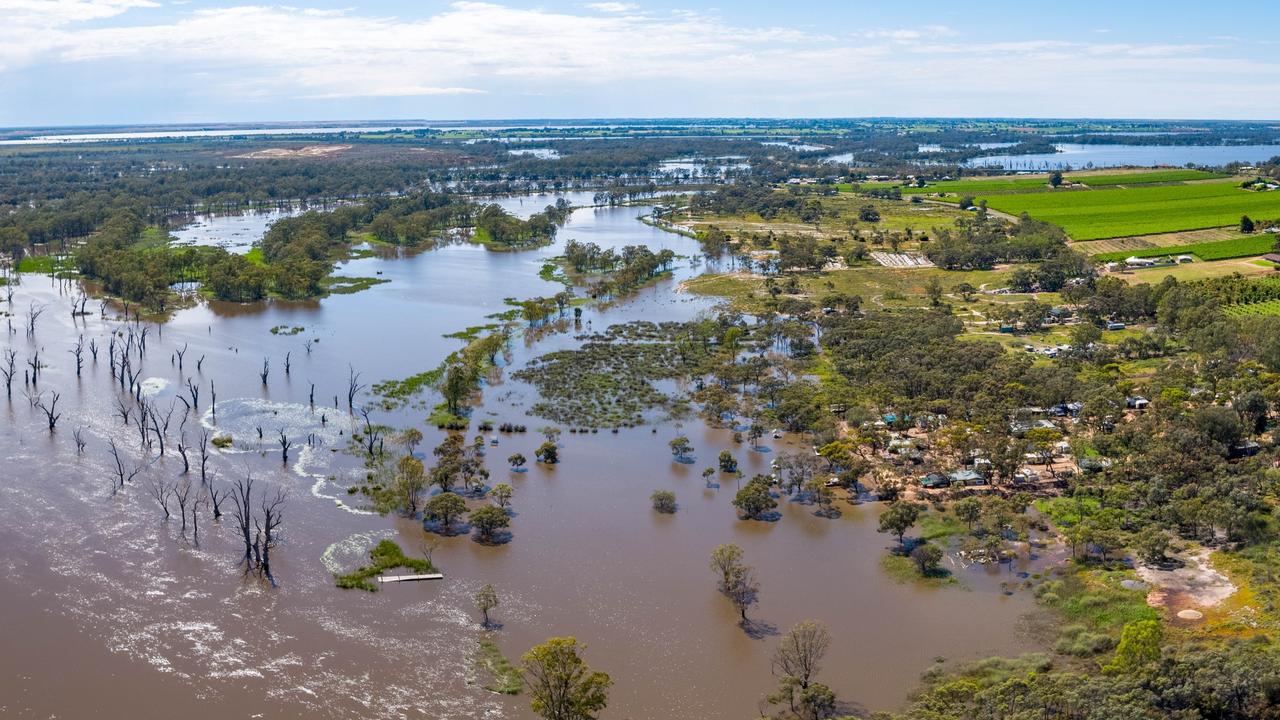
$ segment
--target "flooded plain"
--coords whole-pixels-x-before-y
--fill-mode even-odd
[[[506,254],[464,244],[350,260],[339,273],[389,280],[364,291],[306,303],[198,304],[151,331],[143,373],[154,404],[176,407],[173,424],[193,437],[202,425],[236,438],[232,448],[214,453],[211,467],[221,484],[246,473],[289,494],[282,541],[272,557],[278,589],[241,577],[234,527],[202,518],[198,544],[145,493],[148,481],[180,473],[179,457],[141,454],[136,431],[114,412],[118,391],[103,356],[76,376],[69,351],[79,334],[100,344],[125,325],[114,310],[72,318],[73,285],[28,274],[14,294],[8,344],[22,362],[39,350],[47,365],[34,389],[15,380],[12,398],[0,401],[5,482],[0,483],[0,642],[0,714],[9,717],[130,717],[529,718],[527,697],[489,693],[472,659],[481,630],[470,597],[487,582],[501,595],[491,636],[510,659],[552,635],[574,635],[587,645],[587,661],[615,678],[605,718],[754,718],[773,684],[769,661],[779,633],[801,619],[818,618],[830,627],[834,642],[820,677],[855,709],[894,709],[931,665],[1037,649],[1028,618],[1036,609],[1028,594],[1004,590],[1019,581],[1010,568],[954,567],[957,583],[939,588],[896,583],[880,567],[892,538],[875,532],[879,504],[840,502],[840,518],[817,517],[812,506],[782,501],[777,522],[741,522],[731,504],[735,480],[707,489],[699,473],[723,449],[733,450],[747,475],[766,471],[779,452],[806,448],[771,439],[760,453],[732,443],[728,432],[688,420],[594,435],[562,435],[561,463],[514,474],[502,458],[516,451],[532,457],[541,435],[503,435],[486,460],[492,480],[515,486],[510,543],[484,546],[465,536],[442,538],[432,554],[445,580],[387,586],[378,594],[338,590],[331,575],[354,568],[378,539],[393,538],[411,555],[420,555],[427,538],[419,521],[368,513],[345,491],[365,474],[359,457],[343,451],[356,423],[344,403],[349,367],[367,383],[402,378],[434,367],[462,343],[442,335],[485,323],[511,299],[553,294],[563,288],[537,272],[571,238],[611,247],[640,243],[681,255],[675,274],[608,306],[585,306],[580,327],[510,343],[508,372],[551,350],[576,345],[575,334],[635,320],[686,320],[712,310],[712,300],[676,292],[679,282],[710,268],[694,241],[636,222],[646,207],[577,209],[552,246]],[[760,574],[761,600],[751,611],[758,632],[745,634],[706,565],[713,546],[737,542]],[[527,415],[535,390],[507,376],[488,386],[474,417],[539,426],[546,422]],[[205,238],[260,235],[269,217],[203,220]],[[442,437],[413,405],[374,416],[388,426],[421,428],[429,448]],[[108,440],[144,469],[132,485],[113,495]],[[216,419],[205,398],[189,415],[175,398],[187,381],[218,387]],[[27,397],[59,391],[62,419],[53,433]],[[277,430],[316,441],[284,462],[272,440]],[[679,433],[691,437],[697,464],[674,463],[666,442]],[[655,488],[675,491],[680,510],[672,516],[653,513],[648,498]],[[501,199],[512,212],[535,213],[554,197]],[[46,307],[33,337],[22,331],[31,304]],[[86,435],[83,455],[71,438],[77,427]],[[265,357],[271,366],[268,384],[258,378]]]

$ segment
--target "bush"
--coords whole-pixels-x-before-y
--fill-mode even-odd
[[[650,497],[653,509],[659,512],[666,513],[672,513],[676,512],[677,508],[676,496],[672,491],[666,490],[655,490]]]

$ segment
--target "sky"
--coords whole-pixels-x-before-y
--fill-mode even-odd
[[[290,5],[209,0],[0,0],[0,127],[325,120],[709,117],[1031,117],[1280,119],[1280,2],[1075,0],[1067,2],[890,0],[578,2],[289,0]]]

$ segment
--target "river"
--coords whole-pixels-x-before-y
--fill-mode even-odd
[[[820,677],[856,708],[898,708],[923,671],[936,664],[1037,649],[1028,621],[1036,608],[1008,568],[956,568],[957,585],[935,588],[894,582],[879,567],[892,539],[875,531],[879,504],[847,504],[837,519],[818,518],[807,504],[783,502],[778,522],[741,522],[730,504],[734,484],[705,490],[699,473],[724,447],[734,450],[748,476],[766,469],[788,441],[766,440],[767,453],[734,446],[727,432],[692,420],[598,435],[562,435],[561,463],[512,474],[502,459],[516,451],[532,457],[540,435],[504,436],[487,461],[493,480],[516,486],[511,543],[488,547],[463,536],[444,538],[432,555],[445,580],[387,586],[377,594],[336,589],[330,573],[353,568],[379,538],[394,537],[409,554],[418,554],[425,538],[419,521],[362,513],[343,491],[364,473],[359,459],[338,451],[355,425],[344,404],[349,366],[366,382],[404,377],[433,367],[462,343],[442,337],[505,309],[504,298],[549,295],[563,286],[538,278],[538,268],[571,238],[614,247],[641,243],[696,257],[696,242],[637,222],[647,207],[576,209],[551,247],[507,254],[464,244],[350,260],[339,273],[390,280],[362,292],[299,303],[204,303],[177,312],[149,337],[145,373],[157,407],[168,408],[185,380],[217,383],[218,417],[209,414],[207,392],[186,420],[179,402],[172,422],[191,438],[202,424],[235,436],[235,450],[214,453],[211,467],[221,484],[248,473],[289,493],[283,542],[274,553],[278,590],[241,576],[232,524],[203,521],[198,545],[146,495],[146,478],[112,495],[106,442],[113,438],[147,478],[177,477],[182,465],[171,447],[165,458],[140,456],[136,430],[114,414],[116,391],[104,355],[77,378],[68,351],[79,333],[100,343],[124,326],[113,311],[73,319],[69,310],[75,286],[28,274],[14,294],[9,342],[21,362],[41,348],[47,365],[33,394],[60,391],[62,419],[52,436],[18,383],[4,407],[0,450],[10,471],[0,487],[0,609],[0,714],[10,717],[128,716],[135,718],[529,718],[528,699],[488,693],[470,658],[481,631],[470,598],[486,582],[498,588],[500,629],[490,633],[510,659],[552,635],[574,635],[587,644],[586,659],[616,680],[606,718],[750,718],[773,685],[769,660],[779,632],[808,617],[829,625],[834,642]],[[712,308],[711,300],[675,291],[679,282],[708,268],[682,259],[674,274],[611,306],[584,308],[581,330],[600,330],[617,322],[691,319]],[[764,633],[748,637],[706,566],[713,546],[736,541],[759,572],[762,600],[752,611]],[[508,378],[488,387],[475,416],[542,426],[524,412],[536,397],[533,388]],[[270,214],[200,220],[205,241],[260,236]],[[511,344],[510,369],[549,350],[577,345],[571,331]],[[442,434],[421,424],[425,411],[412,407],[375,415],[390,426],[420,426],[432,447]],[[283,465],[272,439],[277,429],[319,441]],[[674,464],[666,442],[679,431],[693,440],[697,465]],[[653,513],[647,496],[658,487],[675,491],[680,511],[670,516]],[[554,197],[500,199],[512,212],[535,213]],[[32,338],[20,326],[31,303],[47,307]],[[71,433],[83,427],[87,449],[78,454]],[[257,376],[265,357],[272,367],[266,387]],[[298,336],[269,332],[277,326],[305,328]],[[318,407],[306,405],[314,381]]]

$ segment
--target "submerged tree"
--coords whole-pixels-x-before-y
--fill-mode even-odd
[[[424,517],[429,521],[436,523],[444,534],[450,534],[455,521],[465,513],[467,509],[465,501],[455,493],[449,492],[442,492],[429,500],[424,507]]]
[[[677,509],[677,503],[675,493],[669,490],[655,490],[651,495],[651,501],[653,509],[662,513],[675,513]]]
[[[489,505],[472,511],[469,516],[470,523],[477,530],[477,539],[483,542],[492,542],[495,538],[498,531],[509,526],[510,522],[510,517],[504,509]]]
[[[580,656],[585,647],[572,637],[553,637],[522,655],[522,677],[530,695],[532,710],[546,720],[594,720],[607,704],[607,691],[613,682],[607,673],[592,670]]]
[[[474,601],[478,610],[482,613],[483,618],[482,623],[485,628],[491,626],[489,612],[499,605],[499,599],[495,590],[491,584],[486,584],[474,595]]]
[[[905,532],[916,523],[920,513],[920,508],[913,503],[901,500],[892,503],[884,510],[879,519],[878,531],[884,533],[891,533],[897,536],[901,548],[905,543]]]

